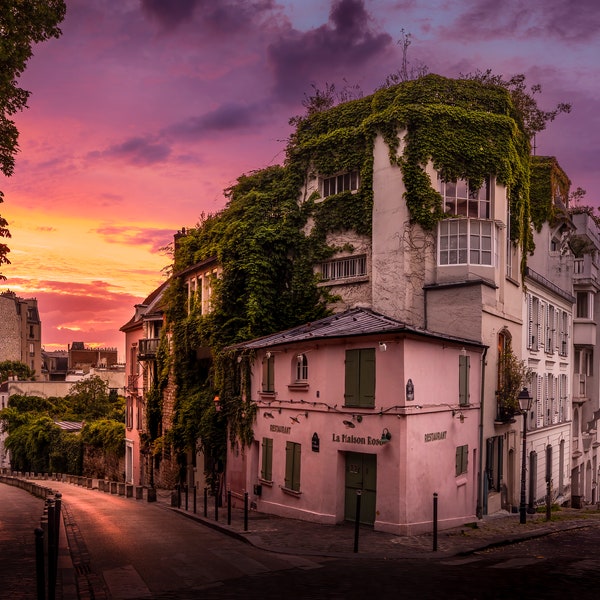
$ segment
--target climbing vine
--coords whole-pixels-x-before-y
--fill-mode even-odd
[[[390,162],[401,169],[406,190],[404,199],[413,223],[430,232],[444,215],[441,196],[426,171],[431,163],[446,181],[465,177],[475,189],[490,175],[507,188],[511,207],[511,233],[513,241],[522,245],[525,253],[533,248],[530,224],[530,149],[528,133],[506,87],[467,79],[454,81],[433,74],[379,90],[375,94],[293,119],[294,131],[288,142],[285,163],[242,176],[226,191],[227,207],[213,215],[203,215],[197,226],[178,239],[175,251],[172,282],[167,293],[167,318],[172,338],[172,357],[176,399],[172,438],[174,447],[180,452],[200,445],[215,458],[224,458],[228,426],[230,442],[251,443],[254,409],[249,400],[249,361],[238,362],[231,345],[326,316],[329,297],[313,272],[314,265],[330,256],[336,250],[327,244],[328,234],[350,230],[369,237],[372,229],[374,139],[380,134],[388,146]],[[214,282],[209,315],[193,305],[188,313],[186,288],[179,273],[196,263],[215,258],[222,272]],[[318,191],[306,197],[307,182],[349,171],[359,173],[359,189],[321,198]],[[536,208],[536,220],[547,216],[550,206],[540,203]],[[196,350],[210,347],[211,356],[199,360]]]
[[[531,161],[530,192],[531,214],[531,220],[536,230],[540,231],[545,221],[552,223],[557,215],[557,207],[554,199],[560,198],[564,211],[567,211],[569,192],[571,182],[554,157],[546,157],[532,156]]]

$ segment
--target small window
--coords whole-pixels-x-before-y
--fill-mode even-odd
[[[274,393],[274,357],[268,352],[263,360],[263,370],[262,387],[262,391],[266,393]]]
[[[345,406],[354,407],[374,407],[375,397],[375,348],[365,348],[363,349],[354,349],[346,351],[345,367]]]
[[[293,442],[286,442],[286,460],[285,483],[285,488],[295,491],[300,491],[300,478],[301,456],[301,444]]]
[[[324,262],[320,264],[320,272],[323,280],[330,281],[363,277],[367,275],[366,262],[366,255],[347,257]]]
[[[467,473],[468,469],[468,445],[463,445],[456,448],[456,469],[455,473],[457,477],[462,474]]]
[[[322,181],[322,195],[324,198],[334,194],[338,194],[345,191],[358,191],[359,183],[358,171],[352,171],[347,173],[341,174],[331,177],[324,178]]]
[[[298,354],[296,360],[296,381],[300,381],[304,382],[304,381],[308,380],[308,363],[307,358],[305,354]]]
[[[273,442],[273,438],[262,438],[262,459],[261,478],[266,481],[272,481],[272,464]]]

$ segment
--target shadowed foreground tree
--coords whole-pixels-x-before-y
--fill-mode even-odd
[[[27,62],[33,54],[32,45],[53,38],[58,38],[61,34],[58,24],[64,19],[66,8],[64,0],[3,0],[0,4],[0,170],[6,177],[10,177],[14,170],[15,156],[18,151],[18,132],[12,116],[26,108],[30,92],[19,87],[17,81],[25,70]],[[7,244],[0,242],[0,267],[4,264],[11,264],[6,255],[10,251]],[[0,238],[9,238],[8,222],[0,214]],[[0,203],[3,203],[3,194],[0,189]],[[0,273],[0,280],[6,278]]]

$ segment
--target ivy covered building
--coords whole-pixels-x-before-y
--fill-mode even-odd
[[[228,205],[176,239],[172,281],[165,293],[164,357],[151,393],[171,394],[173,415],[167,430],[149,436],[155,452],[178,455],[181,481],[198,448],[205,453],[208,479],[217,495],[229,484],[234,495],[248,491],[259,510],[333,523],[351,516],[356,487],[368,485],[361,479],[369,472],[369,519],[376,528],[411,534],[430,528],[430,497],[441,494],[441,526],[450,526],[518,504],[521,424],[516,403],[522,383],[511,370],[523,357],[526,258],[534,250],[534,218],[550,222],[557,181],[545,177],[541,201],[532,193],[532,165],[527,131],[505,88],[469,80],[460,81],[429,75],[297,120],[284,164],[241,177],[228,192]],[[209,311],[203,301],[191,300],[189,270],[214,260]]]

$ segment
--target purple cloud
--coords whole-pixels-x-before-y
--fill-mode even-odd
[[[149,138],[135,137],[127,140],[119,144],[111,146],[105,150],[90,152],[87,157],[94,158],[101,158],[116,159],[135,166],[147,166],[165,162],[171,156],[171,149],[167,144],[156,142]]]
[[[167,128],[165,133],[187,138],[198,138],[207,133],[237,131],[249,129],[264,122],[264,107],[227,103],[201,116],[188,118]]]
[[[172,30],[183,24],[193,20],[204,29],[210,32],[231,34],[241,29],[251,28],[257,17],[274,9],[275,3],[271,0],[260,0],[256,1],[240,0],[171,0],[167,3],[163,0],[142,0],[142,10],[151,18],[159,23],[164,30]]]
[[[565,41],[585,43],[593,38],[597,38],[600,31],[600,4],[595,0],[580,0],[576,6],[563,0],[549,0],[525,2],[521,0],[505,0],[500,6],[496,0],[478,0],[469,4],[470,8],[458,17],[452,27],[455,32],[458,27],[462,33],[469,31],[469,38],[475,37],[479,39],[502,37],[507,35],[520,38],[553,38]]]
[[[290,30],[269,45],[267,52],[275,77],[274,90],[279,99],[288,102],[297,102],[303,92],[307,90],[310,82],[321,76],[327,77],[329,81],[342,70],[344,75],[362,69],[371,61],[383,55],[395,43],[389,34],[375,30],[371,25],[371,19],[364,6],[364,0],[335,0],[332,5],[328,23],[305,32]]]

